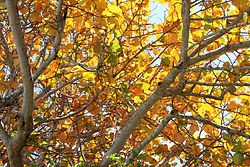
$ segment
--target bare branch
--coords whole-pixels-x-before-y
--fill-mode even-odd
[[[230,15],[228,16],[219,17],[211,18],[190,18],[190,20],[199,21],[209,21],[220,20],[225,19],[238,17],[240,15]]]
[[[98,66],[97,64],[97,69],[99,69],[101,64],[102,55],[105,45],[105,41],[107,37],[107,30],[105,30],[105,33],[103,38],[103,42],[101,46],[101,50],[99,55]]]
[[[51,90],[46,94],[44,96],[40,97],[40,95],[38,95],[35,97],[35,101],[34,104],[35,104],[39,101],[37,100],[41,98],[45,99],[52,94],[56,92],[62,88],[70,84],[71,84],[81,78],[78,77],[76,78],[63,83],[57,87]]]
[[[171,111],[163,120],[153,133],[149,136],[143,141],[141,143],[132,153],[129,157],[129,158],[122,164],[126,166],[129,165],[130,161],[131,163],[133,159],[137,156],[138,156],[142,149],[150,142],[155,138],[161,133],[172,118],[174,117],[175,113],[174,111],[173,115]]]
[[[250,86],[250,83],[210,83],[202,82],[192,81],[188,81],[185,83],[190,84],[188,83],[194,84],[208,86]]]
[[[189,57],[193,57],[198,53],[205,47],[216,40],[217,39],[224,35],[227,32],[232,29],[234,25],[235,25],[243,18],[243,14],[250,11],[250,7],[247,8],[249,9],[247,9],[241,13],[238,17],[233,20],[231,24],[230,24],[225,28],[216,32],[214,33],[216,33],[213,37],[209,38],[201,44],[190,53]]]
[[[213,37],[214,36],[215,36],[220,33],[226,31],[228,31],[234,28],[241,27],[245,26],[250,24],[250,22],[246,22],[248,23],[233,25],[234,26],[229,26],[227,27],[212,33],[210,31],[198,41],[189,47],[188,50],[189,50],[191,49],[197,45],[201,44],[203,41],[208,40],[208,39]],[[196,55],[191,55],[190,53],[190,57],[192,57]]]
[[[10,69],[11,80],[12,79],[14,81],[16,81],[15,76],[15,69],[13,63],[12,55],[10,51],[6,40],[2,31],[0,29],[0,42],[2,45],[4,50],[5,56],[5,58],[7,62]],[[0,28],[3,29],[3,27],[0,23]]]
[[[217,128],[223,130],[227,131],[228,133],[235,134],[245,137],[249,139],[250,139],[250,135],[247,134],[239,130],[234,129],[232,128],[217,124],[213,122],[197,116],[189,116],[178,114],[176,115],[173,116],[173,117],[181,119],[194,120],[196,120],[205,124],[207,124]]]
[[[196,68],[186,69],[181,70],[182,72],[186,72],[199,71],[214,70],[224,70],[239,69],[248,69],[248,70],[250,69],[250,65],[248,66],[235,66],[221,67],[200,67]]]
[[[66,119],[76,115],[87,109],[88,106],[94,102],[99,95],[104,89],[104,86],[93,98],[88,104],[84,105],[81,109],[74,112],[68,114],[64,116],[59,117],[45,120],[41,121],[34,125],[34,127],[36,127],[40,125],[40,124],[56,121]]]
[[[219,97],[218,97],[211,95],[197,93],[187,92],[182,92],[177,94],[180,94],[178,95],[185,96],[193,96],[197,97],[208,98],[218,100],[223,100],[224,94],[223,94]]]
[[[61,41],[62,36],[65,24],[65,20],[64,19],[60,19],[60,22],[58,22],[58,30],[55,39],[54,38],[52,53],[51,51],[50,55],[37,70],[33,75],[33,81],[35,81],[42,73],[48,66],[56,57],[58,52]],[[2,98],[0,102],[1,106],[5,106],[11,104],[16,98],[17,97],[23,92],[23,85],[20,85],[17,90],[16,90],[11,94],[8,96],[4,98]],[[59,6],[57,11],[62,10],[62,4],[63,0],[59,0],[58,5]],[[60,16],[62,17],[61,13]]]
[[[83,152],[82,147],[81,141],[80,138],[80,134],[77,121],[76,120],[75,124],[77,131],[78,145],[79,143],[80,152],[81,156],[85,163],[84,165],[87,167],[88,167],[88,164]]]
[[[217,49],[214,50],[206,54],[195,57],[191,59],[190,60],[188,63],[189,65],[193,65],[197,63],[208,59],[214,56],[223,54],[224,53],[237,50],[239,49],[248,48],[250,47],[250,41],[245,41],[247,42],[241,42],[236,44],[226,45]]]
[[[98,66],[92,67],[90,67],[82,63],[76,62],[76,61],[64,58],[60,58],[58,59],[62,60],[72,63],[76,65],[78,65],[87,71],[94,72],[95,72]]]
[[[51,51],[50,55],[37,70],[34,74],[33,76],[33,80],[36,80],[43,72],[54,59],[55,61],[55,59],[60,48],[60,45],[63,32],[65,25],[65,20],[63,18],[61,13],[62,9],[63,0],[59,0],[58,3],[57,14],[56,18],[58,19],[56,20],[58,23],[58,30],[55,39],[54,38],[52,53]]]

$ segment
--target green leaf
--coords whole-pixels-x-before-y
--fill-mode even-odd
[[[168,57],[164,57],[166,58],[163,58],[161,64],[164,66],[168,67],[170,65],[170,61]]]
[[[233,93],[234,92],[237,90],[235,86],[231,86],[229,90],[229,91]]]
[[[117,52],[121,51],[121,50],[120,46],[118,42],[113,42],[111,45],[112,52]]]
[[[238,164],[242,164],[242,163],[244,159],[244,157],[242,153],[240,152],[236,153],[235,153],[233,157],[234,162]]]
[[[143,154],[141,154],[137,157],[143,160],[146,160],[147,159],[145,155]]]
[[[236,142],[232,150],[232,151],[237,153],[242,151],[242,144],[239,140],[238,142]]]
[[[213,16],[205,15],[204,18],[207,19],[211,19],[212,17]],[[205,20],[206,22],[211,23],[213,21],[209,20]]]
[[[204,27],[205,30],[209,30],[212,29],[212,26],[208,24],[205,24]]]
[[[113,29],[114,36],[116,37],[120,37],[121,35],[121,34],[117,29]]]
[[[165,41],[165,37],[163,36],[158,40],[161,41],[163,44]]]
[[[248,20],[248,13],[246,12],[245,11],[243,15],[243,19],[246,23]]]
[[[204,157],[210,157],[211,156],[209,151],[207,151],[204,153]]]
[[[109,55],[107,59],[107,63],[113,63],[117,60],[118,56],[115,54],[113,53]]]
[[[34,121],[37,122],[39,122],[43,120],[43,118],[41,117],[36,117]]]
[[[230,134],[222,133],[222,135],[223,139],[231,141],[232,139],[232,135]]]

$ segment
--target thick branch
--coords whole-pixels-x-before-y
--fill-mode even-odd
[[[32,129],[32,125],[31,127],[32,122],[33,102],[33,82],[30,70],[29,58],[27,54],[27,50],[25,44],[24,38],[24,34],[21,27],[17,9],[17,1],[15,0],[7,0],[6,2],[8,13],[9,20],[15,44],[19,59],[20,67],[22,75],[23,84],[24,90],[24,95],[21,113],[24,118],[24,120],[26,123],[26,128],[28,129]]]
[[[147,112],[163,95],[166,95],[166,91],[169,87],[171,83],[173,83],[179,72],[176,68],[173,68],[164,79],[162,83],[141,105],[134,113],[130,118],[126,124],[121,130],[118,134],[114,142],[107,153],[105,155],[100,165],[101,166],[108,166],[111,160],[110,160],[109,156],[114,153],[117,153],[122,149],[130,135],[134,130]]]
[[[235,134],[245,137],[249,139],[250,139],[250,135],[247,134],[239,130],[234,129],[232,128],[217,124],[213,122],[197,116],[188,116],[177,114],[179,115],[174,115],[175,118],[183,119],[192,120],[196,120],[205,124],[207,124],[217,128],[223,130],[227,131],[228,133]]]
[[[10,137],[7,133],[2,125],[0,123],[0,138],[2,141],[4,145],[8,145],[8,144]]]
[[[182,9],[181,13],[183,22],[182,37],[181,46],[181,59],[180,57],[181,62],[184,62],[186,60],[187,56],[188,42],[189,36],[190,20],[190,0],[183,0],[182,3]]]

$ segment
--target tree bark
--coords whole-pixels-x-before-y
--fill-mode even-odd
[[[32,116],[33,108],[33,93],[34,89],[33,85],[33,81],[30,69],[29,57],[27,53],[27,50],[24,39],[24,33],[22,30],[18,14],[17,4],[17,0],[6,0],[6,4],[7,8],[9,21],[16,48],[18,55],[21,72],[22,76],[23,84],[23,90],[24,90],[22,106],[21,111],[15,117],[18,121],[18,129],[15,135],[11,137],[9,136],[5,139],[8,139],[4,142],[6,147],[9,161],[11,167],[19,167],[23,166],[22,154],[22,150],[26,143],[29,136],[33,129],[33,120]]]

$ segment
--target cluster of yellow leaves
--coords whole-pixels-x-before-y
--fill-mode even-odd
[[[36,104],[37,109],[34,114],[35,123],[45,119],[60,117],[82,109],[99,92],[99,97],[77,116],[63,120],[45,128],[41,126],[45,131],[54,128],[56,139],[49,141],[42,139],[44,138],[35,131],[32,146],[27,149],[39,153],[43,151],[38,147],[53,147],[53,151],[64,149],[68,152],[73,152],[78,139],[77,132],[78,130],[86,142],[82,146],[88,161],[99,162],[102,155],[102,148],[108,148],[115,137],[114,131],[123,126],[132,111],[130,103],[136,108],[150,95],[160,81],[167,75],[169,71],[179,60],[182,31],[181,0],[156,0],[168,7],[167,18],[161,24],[151,25],[148,21],[150,0],[109,1],[103,0],[65,0],[63,7],[69,6],[62,42],[58,56],[40,76],[36,82],[35,94],[42,97]],[[151,124],[144,120],[140,124],[128,142],[130,146],[135,147],[156,129],[152,124],[157,125],[169,111],[165,104],[172,105],[182,113],[187,112],[200,116],[221,125],[222,119],[227,114],[228,122],[234,120],[232,127],[237,129],[249,128],[249,119],[244,115],[249,115],[249,101],[247,96],[238,96],[239,101],[231,101],[236,97],[228,92],[223,101],[210,101],[206,104],[202,98],[193,97],[165,99],[157,103],[148,113],[146,118]],[[28,31],[25,37],[30,52],[32,72],[36,71],[42,63],[49,55],[53,47],[52,41],[57,32],[57,25],[54,21],[57,3],[51,0],[34,0],[31,6],[20,6],[19,9],[21,14],[26,16],[34,31]],[[194,121],[179,120],[168,125],[164,131],[165,134],[189,151],[198,156],[201,151],[196,140],[201,140],[208,149],[205,160],[209,161],[213,158],[222,162],[227,155],[219,155],[218,151],[225,151],[228,148],[209,150],[212,142],[220,134],[218,130],[208,125],[203,126]],[[189,43],[194,43],[198,41],[209,32],[214,32],[227,26],[227,22],[220,19],[212,20],[212,18],[219,17],[225,13],[233,16],[246,8],[248,1],[233,0],[231,4],[226,2],[221,5],[213,5],[223,1],[217,0],[203,2],[209,8],[192,15],[192,18],[203,18],[204,20],[191,20]],[[178,148],[175,143],[171,148],[161,143],[170,140],[166,137],[160,140],[155,138],[147,147],[146,161],[154,165],[158,162],[153,157],[158,154],[159,159]],[[232,44],[248,40],[242,36],[238,35],[243,29],[233,29],[227,35],[220,38],[204,49],[204,53],[210,51],[228,43]],[[233,82],[238,78],[228,72],[222,73],[215,71],[202,72],[199,82],[212,83],[217,79],[219,84],[227,81]],[[17,83],[5,80],[7,68],[0,64],[0,91],[5,92],[8,88],[17,89]],[[226,87],[213,88],[200,85],[196,85],[193,90],[194,93],[203,93],[207,95],[213,90],[212,95],[219,97]],[[43,94],[55,89],[60,85],[79,76],[77,81],[58,90],[43,99]],[[199,71],[184,75],[187,79],[195,81],[199,75]],[[154,36],[158,41],[147,50],[139,51],[151,41]],[[230,92],[246,94],[247,89],[232,87]],[[245,65],[248,59],[238,56],[237,65]],[[18,70],[18,59],[13,55],[13,66]],[[233,149],[234,145],[223,139],[229,149]],[[205,137],[210,136],[212,140],[202,139],[201,131],[205,133]],[[8,42],[14,46],[12,37],[7,35]],[[243,77],[240,82],[248,83],[249,77]],[[223,64],[223,67],[228,67],[233,64],[228,61]],[[86,69],[75,64],[73,62],[85,64]],[[176,156],[187,157],[177,151]],[[4,57],[0,55],[0,60],[5,61]],[[238,74],[245,71],[233,71]],[[243,54],[250,54],[247,49]],[[17,79],[21,82],[20,73]],[[83,161],[78,158],[74,162]],[[237,9],[231,9],[233,4]],[[245,15],[244,21],[249,20]],[[4,8],[4,5],[0,4],[0,8]],[[197,64],[198,68],[204,64]],[[185,91],[193,86],[189,85]],[[61,58],[73,61],[60,60]],[[187,128],[188,135],[184,133]],[[227,104],[223,109],[219,108]],[[213,146],[219,146],[218,142]],[[227,110],[226,114],[221,111]],[[98,69],[92,71],[99,65]]]

